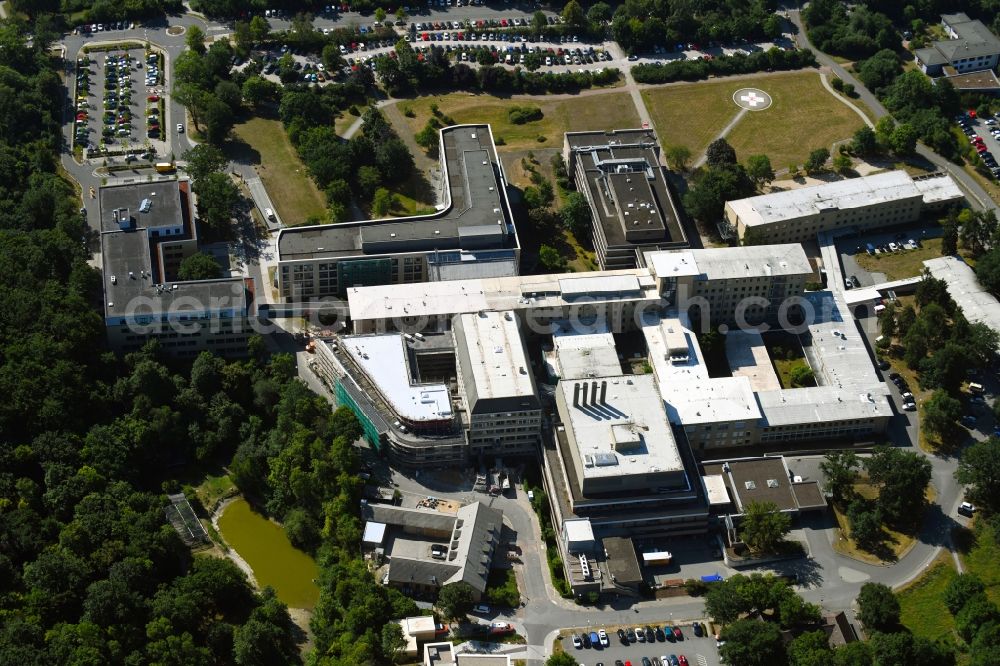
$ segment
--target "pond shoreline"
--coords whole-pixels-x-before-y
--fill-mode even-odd
[[[211,516],[211,522],[224,546],[224,556],[231,560],[244,572],[255,589],[260,592],[261,587],[256,579],[252,568],[246,561],[231,545],[226,542],[219,525],[218,521],[224,511],[230,504],[239,499],[244,499],[241,493],[227,498],[217,503],[216,507]]]

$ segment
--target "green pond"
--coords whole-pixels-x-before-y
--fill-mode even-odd
[[[255,512],[245,500],[241,498],[233,501],[225,508],[218,520],[219,530],[228,545],[236,551],[250,566],[258,583],[262,588],[269,585],[274,588],[279,599],[290,607],[312,609],[318,601],[319,589],[314,581],[318,576],[317,564],[309,555],[293,547],[280,526]]]

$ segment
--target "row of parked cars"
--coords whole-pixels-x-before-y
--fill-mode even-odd
[[[477,52],[488,48],[494,56],[494,60],[511,65],[518,64],[525,64],[527,54],[535,53],[544,59],[544,65],[549,67],[562,64],[567,65],[574,64],[578,65],[611,60],[611,55],[602,50],[577,48],[573,49],[554,48],[543,49],[537,46],[531,47],[523,45],[517,46],[509,46],[504,49],[500,49],[494,45],[486,46],[458,46],[453,49],[449,46],[444,47],[447,53],[455,52],[455,59],[462,61],[477,61]]]
[[[995,179],[1000,179],[1000,166],[986,144],[984,140],[977,132],[981,131],[988,132],[995,140],[1000,141],[1000,129],[997,118],[977,118],[973,112],[957,116],[956,121],[967,136],[980,157]]]
[[[681,628],[673,625],[655,626],[648,625],[644,627],[640,626],[617,629],[617,635],[622,645],[628,646],[634,643],[679,642],[684,640],[684,634]],[[610,647],[610,639],[605,629],[593,631],[572,636],[574,647],[588,649],[592,648]],[[707,628],[701,623],[695,622],[690,626],[696,638],[707,635]]]
[[[121,21],[120,22],[85,24],[74,29],[74,34],[89,34],[107,31],[118,31],[135,28],[135,24],[131,22]]]
[[[904,411],[916,411],[915,399],[905,379],[897,372],[891,372],[889,375],[890,380],[895,384],[900,392],[903,402],[903,407]]]

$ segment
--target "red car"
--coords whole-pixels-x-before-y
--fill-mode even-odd
[[[150,102],[158,102],[160,98],[156,95],[151,95],[147,97],[147,101]]]
[[[678,662],[679,660],[679,666],[689,666],[689,662],[688,661],[684,655],[679,655]]]
[[[672,630],[675,638],[678,640],[683,640],[683,635],[682,630],[678,627],[674,626]]]
[[[977,145],[976,149],[979,153],[983,153],[988,151],[988,148],[984,145],[981,144]]]

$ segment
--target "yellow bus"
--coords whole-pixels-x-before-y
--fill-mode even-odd
[[[171,173],[175,171],[175,167],[173,163],[167,162],[155,163],[155,168],[158,173]]]

